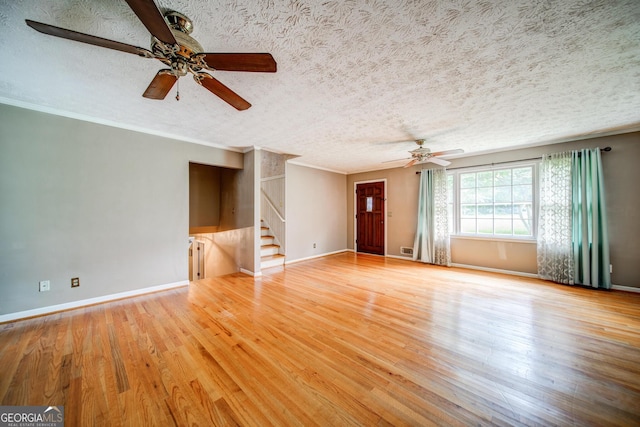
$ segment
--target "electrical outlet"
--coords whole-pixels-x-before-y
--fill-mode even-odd
[[[39,292],[43,292],[50,291],[50,281],[48,280],[44,280],[46,281],[40,281],[39,284]]]
[[[72,278],[71,281],[71,287],[79,287],[80,285],[79,278]]]
[[[313,248],[316,248],[316,243],[313,243]]]

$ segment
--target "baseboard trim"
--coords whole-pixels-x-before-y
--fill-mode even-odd
[[[535,274],[528,273],[515,271],[496,269],[463,264],[452,263],[451,266],[454,267],[492,272],[504,274],[514,275],[524,277],[540,279],[539,275]],[[627,292],[640,293],[640,287],[632,287],[612,284],[611,287],[612,290],[624,291]]]
[[[393,255],[392,255],[386,255],[387,258],[390,258],[404,260],[413,261],[412,256]]]
[[[240,272],[247,275],[254,277],[260,277],[262,276],[262,272],[255,273],[255,272],[242,268],[240,268]]]
[[[315,255],[308,257],[291,260],[287,260],[285,261],[285,265],[293,264],[295,263],[309,260],[323,257],[340,253],[342,253],[350,251],[349,249],[341,249],[341,250]]]
[[[0,323],[4,323],[17,320],[21,320],[55,313],[117,300],[168,290],[188,286],[190,282],[187,280],[129,291],[76,301],[39,308],[1,315],[0,316]]]
[[[612,290],[616,290],[629,292],[640,293],[640,288],[636,287],[632,287],[620,285],[612,285],[611,288]]]
[[[455,267],[483,271],[496,273],[513,275],[518,276],[530,278],[534,278],[538,279],[540,277],[536,274],[507,270],[491,268],[471,265],[461,264],[455,263],[451,263],[451,267]]]

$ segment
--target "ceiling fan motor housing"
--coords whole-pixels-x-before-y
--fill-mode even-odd
[[[171,67],[176,76],[185,76],[191,70],[198,72],[204,67],[200,60],[193,58],[198,54],[203,52],[203,49],[199,42],[189,35],[193,30],[193,25],[191,20],[183,14],[173,11],[165,12],[165,18],[173,35],[177,42],[177,46],[165,44],[152,35],[151,40],[151,51],[163,62]]]
[[[424,139],[419,139],[415,141],[416,143],[419,147],[415,149],[410,151],[411,156],[421,161],[427,158],[431,157],[431,150],[427,147],[426,147],[422,145],[426,142],[425,141]]]

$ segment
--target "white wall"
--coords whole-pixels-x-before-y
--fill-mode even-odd
[[[0,296],[0,315],[174,283],[188,280],[189,161],[235,168],[243,168],[243,154],[218,149],[8,106],[0,104]],[[40,293],[38,287],[39,280],[51,280],[51,291]],[[69,282],[72,277],[80,277],[80,287],[72,289]]]
[[[347,199],[346,192],[346,175],[339,174],[288,163],[286,171],[286,219],[287,223],[286,244],[287,249],[286,258],[288,262],[343,250],[347,248],[346,238],[347,234],[346,215],[345,217]]]

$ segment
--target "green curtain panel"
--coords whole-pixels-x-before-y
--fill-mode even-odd
[[[600,148],[570,151],[544,156],[540,168],[540,193],[538,235],[538,273],[541,278],[565,284],[580,284],[597,288],[611,288],[609,249],[604,183]]]
[[[603,173],[600,148],[590,150],[586,149],[572,152],[572,243],[574,265],[574,283],[600,288],[611,288],[609,246]]]
[[[421,172],[419,190],[418,213],[418,221],[416,235],[414,242],[414,249],[413,260],[418,260],[422,262],[449,266],[451,262],[449,233],[448,228],[447,195],[447,178],[445,169],[428,169]]]

